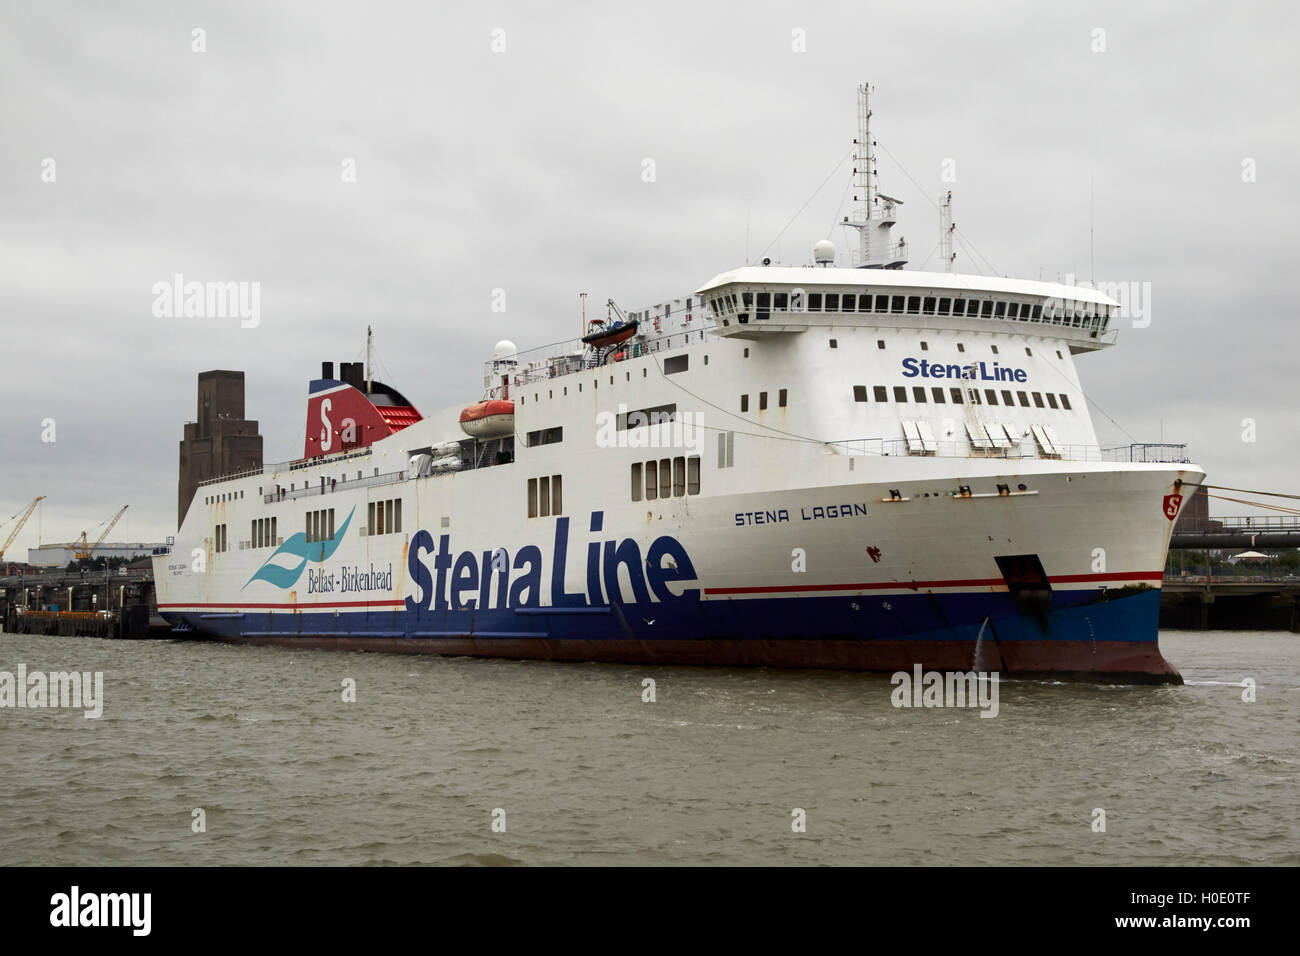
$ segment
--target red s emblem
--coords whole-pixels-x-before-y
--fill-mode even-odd
[[[1171,521],[1175,520],[1178,515],[1183,498],[1178,494],[1164,495],[1163,502],[1163,511],[1167,518]]]

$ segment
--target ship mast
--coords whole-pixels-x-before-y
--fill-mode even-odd
[[[371,384],[372,380],[372,329],[368,324],[367,331],[366,360],[366,391],[369,395],[372,390]]]
[[[868,82],[857,87],[859,112],[858,136],[854,141],[854,200],[858,205],[852,217],[844,216],[843,224],[858,231],[859,239],[858,268],[901,268],[906,261],[906,243],[901,239],[896,243],[892,242],[891,228],[897,221],[896,208],[902,201],[879,193],[874,141],[871,137],[870,124],[871,117],[870,96],[873,89]]]
[[[952,217],[952,193],[949,189],[945,197],[941,197],[940,214],[941,221],[940,230],[941,252],[945,272],[952,273],[956,254],[953,250],[953,235],[955,228]]]

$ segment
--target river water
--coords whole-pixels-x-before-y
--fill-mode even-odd
[[[201,643],[0,635],[0,671],[103,671],[103,717],[88,720],[81,709],[0,709],[0,859],[9,864],[1083,864],[1300,865],[1300,636],[1285,633],[1171,632],[1161,634],[1162,649],[1188,681],[1177,688],[1006,681],[1000,685],[998,716],[982,719],[977,709],[894,708],[889,675],[581,665],[314,652]],[[1254,703],[1242,701],[1247,677],[1256,684]],[[643,701],[645,678],[654,679],[654,702]],[[347,681],[355,681],[355,702],[343,701]]]

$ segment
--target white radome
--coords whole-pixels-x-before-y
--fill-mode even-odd
[[[817,242],[813,248],[813,253],[815,261],[820,264],[834,263],[836,251],[833,241],[824,239]]]
[[[509,361],[514,360],[517,354],[517,347],[511,340],[499,340],[494,347],[493,355],[495,361]]]

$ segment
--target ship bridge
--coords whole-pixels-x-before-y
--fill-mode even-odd
[[[708,304],[716,323],[714,335],[747,339],[804,332],[810,329],[853,326],[1023,332],[1052,335],[1066,342],[1073,353],[1092,351],[1114,343],[1117,332],[1111,321],[1118,317],[1119,303],[1096,290],[1073,285],[997,277],[895,270],[760,266],[744,267],[720,274],[697,291]]]

